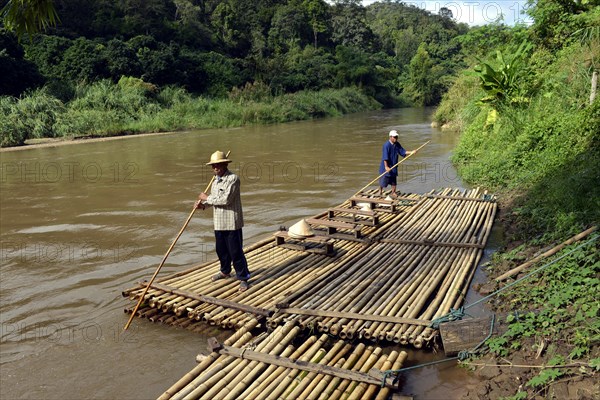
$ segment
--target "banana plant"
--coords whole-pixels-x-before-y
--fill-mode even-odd
[[[525,58],[532,47],[527,41],[523,41],[515,53],[506,57],[498,50],[496,54],[496,68],[489,64],[479,60],[479,64],[474,69],[480,80],[480,84],[487,95],[480,101],[484,103],[491,103],[495,105],[502,103],[520,104],[528,102],[528,98],[522,95],[524,91],[522,87],[520,78],[525,69]]]

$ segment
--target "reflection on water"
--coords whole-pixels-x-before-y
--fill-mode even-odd
[[[246,226],[244,230],[245,243],[251,243],[277,230],[280,225],[288,225],[341,203],[378,175],[381,148],[390,129],[399,129],[401,145],[410,150],[431,139],[431,143],[401,166],[399,191],[421,193],[440,187],[463,186],[448,160],[457,140],[456,135],[432,129],[429,125],[430,109],[402,109],[366,113],[330,119],[266,126],[197,131],[59,147],[1,153],[1,223],[1,373],[3,398],[154,398],[193,366],[195,354],[205,350],[205,337],[136,320],[127,334],[120,334],[126,319],[122,311],[127,302],[120,297],[121,291],[150,276],[190,212],[198,193],[206,186],[212,171],[204,164],[215,150],[231,151],[231,169],[240,175]],[[214,257],[211,213],[198,211],[172,252],[161,274],[171,273]],[[467,374],[454,368],[446,378],[441,367],[433,381],[460,388]],[[416,382],[434,386],[432,378],[415,373]],[[410,357],[423,357],[423,352],[412,352]],[[462,382],[453,382],[458,373]]]

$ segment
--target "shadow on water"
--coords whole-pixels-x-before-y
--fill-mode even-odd
[[[231,169],[241,176],[245,223],[245,244],[253,243],[280,228],[340,204],[377,175],[381,150],[390,129],[398,129],[403,147],[413,149],[428,140],[432,141],[400,169],[399,191],[421,193],[442,187],[464,187],[448,160],[458,139],[456,135],[432,129],[429,124],[430,109],[400,109],[357,114],[336,118],[276,125],[187,132],[67,146],[2,153],[0,177],[1,298],[0,311],[1,332],[0,371],[2,398],[155,398],[195,365],[194,356],[206,350],[206,336],[136,320],[124,335],[121,330],[127,319],[122,308],[131,304],[120,296],[122,291],[151,276],[212,174],[205,163],[214,150],[231,150]],[[161,277],[214,258],[212,219],[208,213],[197,212],[161,271]],[[421,398],[461,397],[459,389],[473,380],[452,363],[415,370],[405,375],[403,391]],[[441,358],[441,354],[410,350],[411,365]],[[477,298],[475,293],[468,293],[467,303]],[[479,271],[474,280],[485,279]]]

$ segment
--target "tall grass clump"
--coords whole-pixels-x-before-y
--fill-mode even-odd
[[[2,98],[0,105],[2,112],[0,120],[2,146],[22,145],[29,137],[71,137],[108,136],[146,132],[177,131],[175,130],[232,127],[253,124],[270,124],[340,115],[353,112],[381,108],[381,105],[357,88],[346,88],[335,90],[309,91],[273,96],[267,86],[259,82],[231,91],[229,98],[214,99],[193,96],[180,87],[166,87],[160,90],[155,86],[136,78],[122,77],[116,84],[108,80],[78,86],[72,101],[65,105],[59,100],[42,90],[22,99]]]
[[[89,135],[105,136],[128,132],[128,126],[132,123],[159,111],[160,107],[155,99],[157,88],[136,78],[122,77],[116,85],[108,80],[99,81],[89,85],[84,85],[78,88],[76,97],[68,106],[68,114],[60,121],[59,130],[63,136],[82,136]]]
[[[24,144],[26,140],[31,138],[54,137],[59,136],[56,127],[56,122],[64,112],[64,106],[61,101],[51,96],[42,89],[40,89],[26,95],[19,99],[8,97],[0,97],[0,147],[16,146]]]
[[[462,130],[474,120],[480,110],[476,103],[479,98],[483,97],[483,92],[478,85],[476,77],[471,73],[467,72],[463,72],[455,81],[448,91],[443,95],[443,99],[440,105],[436,110],[433,116],[433,120],[437,122],[440,126],[446,126],[453,129]]]

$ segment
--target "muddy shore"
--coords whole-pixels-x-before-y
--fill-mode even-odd
[[[480,380],[480,384],[468,393],[465,399],[472,400],[489,400],[502,398],[513,399],[572,399],[595,400],[600,399],[600,376],[592,371],[584,362],[568,362],[565,375],[550,384],[548,390],[541,390],[531,396],[532,387],[526,387],[526,383],[542,371],[541,367],[549,365],[551,358],[546,350],[551,346],[559,347],[570,339],[563,337],[564,343],[552,343],[543,338],[526,338],[521,348],[503,357],[497,357],[489,353],[465,363],[464,367],[470,369]],[[518,230],[517,215],[515,211],[515,199],[519,196],[515,193],[499,196],[499,211],[495,224],[501,224],[506,237],[501,252],[510,252],[524,243],[517,238],[523,235]],[[485,296],[497,290],[505,284],[499,285],[495,278],[548,249],[540,247],[529,247],[520,253],[518,259],[511,263],[505,261],[493,263],[488,269],[488,281],[475,287],[478,292]],[[492,312],[498,313],[508,311],[505,303],[492,301],[485,306]],[[590,354],[590,359],[600,357],[600,352],[597,345],[594,349],[595,354]],[[522,285],[532,285],[525,280]],[[529,270],[517,276],[523,277]]]

